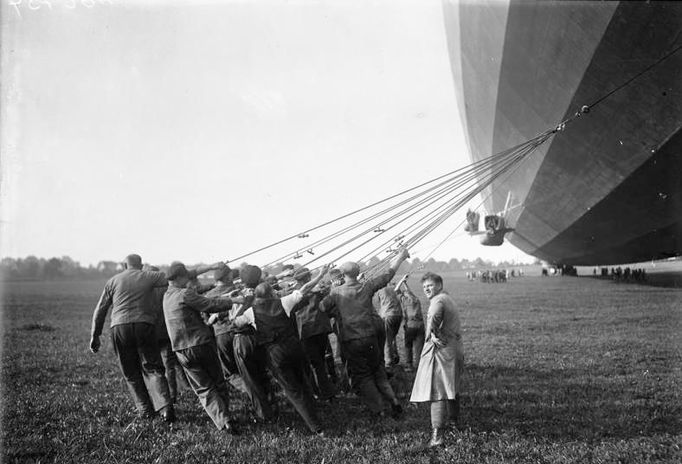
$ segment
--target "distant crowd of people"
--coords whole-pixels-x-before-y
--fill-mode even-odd
[[[619,266],[610,268],[606,267],[594,267],[591,274],[596,277],[609,278],[619,282],[645,282],[647,279],[646,269],[642,268],[633,269],[629,267],[624,267]],[[578,276],[578,271],[576,267],[568,265],[553,267],[543,267],[542,272],[542,276],[554,275],[565,276]]]
[[[482,270],[466,272],[466,278],[470,281],[479,281],[485,283],[504,283],[513,277],[520,277],[524,275],[522,269],[497,269],[493,270]]]
[[[332,401],[343,390],[355,392],[377,420],[389,413],[396,418],[404,414],[402,406],[388,380],[388,373],[400,360],[396,339],[401,325],[404,330],[406,371],[417,369],[410,402],[430,402],[432,433],[429,446],[443,445],[445,427],[458,420],[463,362],[463,351],[459,315],[453,299],[444,291],[441,276],[427,272],[421,279],[424,295],[430,300],[426,320],[423,316],[420,300],[409,287],[406,274],[395,286],[391,280],[409,252],[403,248],[384,273],[364,278],[357,263],[347,262],[334,269],[324,265],[316,275],[306,268],[289,267],[277,275],[269,275],[257,266],[246,265],[234,270],[222,262],[190,269],[175,261],[166,274],[153,267],[144,270],[140,255],[128,255],[124,271],[108,280],[93,314],[90,347],[95,354],[101,347],[100,339],[107,314],[111,311],[111,341],[140,418],[149,419],[157,416],[167,422],[177,421],[174,405],[183,383],[190,387],[217,428],[232,434],[240,433],[229,398],[243,393],[249,397],[254,421],[271,421],[278,414],[273,405],[273,378],[311,432],[324,437],[324,426],[316,412],[316,401]],[[329,334],[334,333],[342,364],[338,373]],[[197,276],[213,270],[213,284],[201,284]]]
[[[631,269],[630,267],[623,268],[620,266],[616,267],[606,268],[601,268],[600,273],[602,277],[610,277],[617,281],[631,282],[645,282],[647,279],[646,269],[642,268]],[[597,275],[597,268],[595,268],[592,274]]]
[[[559,265],[555,266],[546,267],[548,266],[543,266],[541,273],[542,277],[553,276],[577,276],[578,274],[577,268],[571,265]]]

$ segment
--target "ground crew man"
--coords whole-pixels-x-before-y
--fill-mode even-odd
[[[90,348],[93,353],[97,353],[101,346],[100,338],[108,310],[111,308],[111,331],[112,343],[119,360],[120,367],[141,418],[152,418],[156,412],[167,422],[173,422],[175,418],[164,367],[157,342],[156,329],[157,316],[154,312],[152,302],[154,289],[167,286],[167,281],[163,272],[143,271],[141,257],[134,253],[125,258],[125,270],[114,276],[107,282],[93,314],[91,333]]]

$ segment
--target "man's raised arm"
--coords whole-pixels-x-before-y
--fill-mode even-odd
[[[331,266],[327,264],[320,268],[320,270],[316,277],[311,280],[305,284],[300,288],[301,293],[306,293],[311,290],[319,283],[322,278],[327,272]]]
[[[400,252],[393,259],[389,267],[389,269],[393,271],[394,275],[396,273],[401,265],[406,259],[410,257],[408,250],[404,247],[401,247]]]

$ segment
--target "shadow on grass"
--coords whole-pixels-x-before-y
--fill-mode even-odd
[[[475,433],[513,433],[523,436],[550,439],[596,441],[610,438],[623,439],[682,433],[682,412],[677,405],[675,386],[654,375],[639,378],[631,375],[607,375],[575,369],[538,370],[532,369],[468,364],[466,370],[460,428]],[[349,430],[370,437],[379,437],[385,434],[419,430],[427,434],[430,426],[428,406],[409,403],[414,375],[397,367],[391,380],[394,390],[405,406],[405,414],[398,420],[387,418],[378,422],[370,417],[360,399],[353,395],[341,397],[332,405],[324,404],[318,408],[322,420],[339,435]],[[286,420],[294,427],[299,420],[293,411]]]

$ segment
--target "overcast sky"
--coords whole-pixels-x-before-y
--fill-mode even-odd
[[[2,256],[70,256],[85,265],[138,252],[146,262],[162,264],[178,259],[191,263],[229,259],[470,163],[459,119],[448,58],[440,0],[388,1],[241,1],[223,2],[52,0],[50,8],[30,9],[28,1],[2,2],[2,243]],[[435,252],[436,259],[481,257],[494,260],[531,259],[510,245],[499,248],[480,247],[476,239],[458,233]],[[422,257],[462,220],[459,216],[412,253]]]

